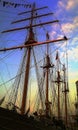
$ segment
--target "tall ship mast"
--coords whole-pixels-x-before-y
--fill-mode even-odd
[[[42,12],[48,8],[47,6],[39,8],[36,8],[35,3],[32,5],[32,9],[26,12],[22,12],[17,15],[21,16],[25,14],[29,16],[29,17],[14,21],[11,24],[13,25],[18,23],[18,24],[29,21],[29,25],[24,26],[2,31],[2,33],[10,33],[22,30],[24,30],[28,31],[24,44],[19,45],[17,46],[13,46],[6,48],[0,48],[0,53],[6,53],[12,51],[19,51],[17,50],[23,51],[21,63],[17,73],[16,76],[5,82],[0,85],[2,86],[6,84],[4,83],[9,83],[10,81],[10,87],[8,87],[6,94],[1,98],[0,103],[1,106],[0,111],[1,115],[0,119],[2,122],[1,128],[5,127],[4,126],[11,129],[14,128],[17,130],[19,129],[24,130],[25,128],[30,129],[46,129],[50,122],[50,126],[49,126],[51,130],[55,128],[55,130],[58,129],[54,126],[60,127],[61,130],[63,129],[65,130],[67,125],[68,125],[68,106],[67,99],[69,90],[68,83],[66,59],[61,60],[60,56],[60,52],[61,50],[59,45],[59,41],[62,45],[62,43],[67,42],[68,38],[64,35],[60,37],[56,37],[51,39],[49,32],[51,28],[48,27],[50,24],[52,27],[54,23],[55,24],[59,23],[59,20],[55,19],[49,21],[49,19],[47,22],[48,17],[52,18],[53,14],[54,13],[47,12],[49,13],[41,13],[41,15],[38,11]],[[5,116],[7,117],[10,112],[9,117],[10,125],[7,123],[4,125],[3,121],[6,121]],[[21,124],[19,125],[20,122],[25,124],[20,127]],[[67,58],[67,52],[65,52],[65,58]],[[43,126],[42,121],[45,121],[44,125]],[[36,91],[35,98],[33,96]],[[42,18],[43,22],[40,20]],[[41,35],[37,33],[41,33],[42,37]],[[14,123],[12,121],[16,120]],[[45,36],[42,35],[45,33]],[[12,127],[10,126],[14,124]],[[47,26],[47,27],[46,29],[45,26]],[[34,125],[37,124],[38,126]]]

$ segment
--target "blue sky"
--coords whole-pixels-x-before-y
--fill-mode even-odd
[[[70,38],[67,44],[68,52],[68,63],[69,81],[69,85],[71,93],[72,98],[72,100],[74,96],[75,98],[75,81],[78,80],[78,8],[78,0],[13,0],[15,1],[9,0],[4,0],[6,1],[14,3],[13,2],[20,4],[18,3],[25,4],[30,4],[34,2],[36,2],[36,5],[40,7],[43,6],[48,6],[49,10],[55,13],[54,17],[60,20],[60,24],[63,34],[64,34],[69,38]],[[18,18],[17,13],[26,10],[25,8],[21,6],[16,8],[12,7],[3,7],[2,4],[3,0],[1,0],[0,3],[0,45],[1,47],[9,45],[11,46],[15,44],[16,45],[21,44],[21,42],[25,40],[24,34],[25,36],[26,31],[22,31],[22,32],[18,34],[18,38],[16,41],[17,36],[15,31],[15,34],[1,34],[1,31],[8,29],[12,28],[10,27],[15,27],[18,25],[11,25],[10,23]],[[56,32],[52,30],[50,33],[51,37],[55,37],[56,33]],[[17,61],[16,63],[17,65],[19,61]],[[3,55],[0,56],[1,57],[3,57]],[[18,68],[18,66],[15,67]],[[7,44],[2,44],[5,43]],[[11,45],[10,43],[11,41]],[[73,92],[73,96],[72,94]],[[19,54],[19,51],[18,52]]]

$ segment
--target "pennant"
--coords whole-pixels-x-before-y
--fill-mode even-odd
[[[15,9],[17,6],[17,4],[15,4],[14,7]]]
[[[5,7],[5,1],[3,1],[3,7]]]
[[[3,1],[3,7],[5,7],[8,3],[9,2]]]
[[[15,8],[21,6],[25,8],[31,8],[31,4],[21,4],[8,2],[0,0],[0,2],[2,2],[3,7],[9,6],[10,7],[14,7]]]

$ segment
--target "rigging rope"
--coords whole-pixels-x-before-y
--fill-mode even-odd
[[[44,94],[44,92],[42,96],[42,89],[43,83],[42,86],[40,82],[42,81],[40,81],[42,76],[39,74],[38,68],[37,64],[38,65],[36,61],[36,59],[35,54],[33,49],[33,52],[34,60],[36,71],[37,79],[39,92],[40,96],[39,94],[41,101],[42,107],[44,110],[43,100]]]
[[[12,96],[10,95],[11,97],[9,97],[10,98],[10,100],[12,99],[12,100],[15,100],[14,103],[15,104],[17,96],[16,96],[17,95],[18,87],[19,87],[20,79],[23,79],[23,78],[21,78],[22,75],[25,71],[22,71],[22,68],[24,68],[24,61],[22,63],[21,69],[18,70],[21,70],[21,73],[16,75],[15,77],[11,78],[11,79],[0,85],[1,86],[6,83],[10,82],[12,80],[16,78],[15,82],[14,82],[15,83],[11,92]],[[41,98],[41,102],[43,100],[43,97],[45,97],[44,94],[42,95],[41,91],[42,92],[43,89],[42,87],[43,87],[43,84],[44,82],[43,82],[45,80],[41,81],[41,82],[39,80],[40,80],[38,75],[40,74],[38,72],[36,72],[37,73],[38,79],[37,78],[38,82],[40,82],[40,84],[38,85],[39,86],[39,88],[40,89],[39,92],[40,92],[40,98]],[[38,61],[38,63],[36,62],[35,54],[33,54],[34,55],[35,66],[37,71],[38,70],[38,67],[37,67],[38,63],[40,63],[43,59],[39,61]],[[46,31],[47,34],[47,32],[46,29],[44,28],[44,26],[42,26],[44,31]],[[57,48],[59,48],[60,46],[58,47],[54,50],[55,53],[55,50],[57,50]],[[55,93],[57,92],[54,89]],[[55,97],[54,97],[54,101],[55,101]],[[25,60],[24,58],[23,60]],[[18,83],[16,84],[16,82]],[[39,105],[38,103],[37,105]],[[50,53],[51,56],[51,53]],[[13,95],[14,92],[14,95]],[[61,46],[62,46],[63,44]],[[32,68],[32,66],[31,67]],[[41,96],[43,96],[41,97]],[[40,21],[41,22],[41,21]],[[53,52],[52,52],[53,53]],[[25,57],[24,57],[25,58]],[[41,86],[42,85],[42,86]],[[44,91],[43,91],[44,92]]]

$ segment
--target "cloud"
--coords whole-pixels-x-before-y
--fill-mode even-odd
[[[62,24],[62,28],[65,33],[68,34],[66,33],[71,33],[76,29],[78,28],[78,16],[76,16],[73,21],[73,22],[70,23],[70,22]]]
[[[78,45],[76,48],[71,48],[69,51],[68,49],[68,53],[69,61],[78,62]]]
[[[65,33],[71,33],[74,28],[74,25],[71,23],[64,23],[63,25],[62,23],[62,28]]]
[[[61,24],[61,29],[60,26],[52,26],[51,28],[52,28],[52,31],[50,32],[50,36],[51,38],[59,38],[59,37],[63,37],[63,34],[65,34],[67,37],[71,38],[73,34],[74,38],[76,38],[75,41],[77,41],[78,39],[77,36],[76,36],[78,31],[77,28],[78,28],[78,16],[75,17],[71,19],[71,21],[70,22],[63,23]],[[76,32],[76,35],[74,36],[75,33]],[[77,31],[77,32],[76,31]]]
[[[70,10],[76,7],[77,7],[78,3],[78,0],[68,0],[62,1],[60,0],[58,3],[58,7],[66,10]]]
[[[78,44],[78,36],[74,37],[71,41],[71,45],[73,45],[74,46],[75,44],[75,48]]]
[[[78,3],[78,0],[68,0],[67,2],[66,9],[69,10],[76,7]]]
[[[66,7],[67,10],[69,10],[75,6],[75,4],[74,0],[68,0]]]
[[[58,4],[59,7],[65,8],[65,3],[64,5],[63,1],[59,1]]]
[[[50,37],[53,39],[56,35],[56,31],[52,31],[51,33],[50,31]]]

